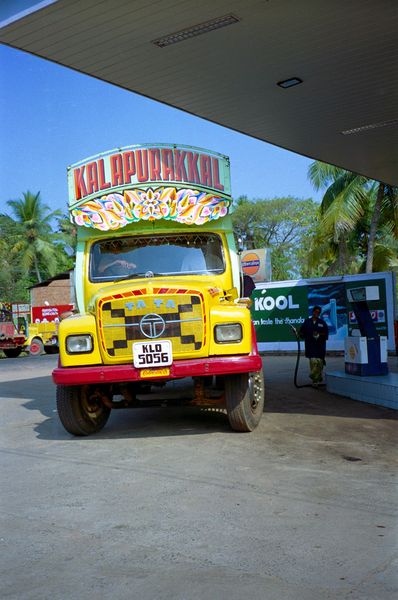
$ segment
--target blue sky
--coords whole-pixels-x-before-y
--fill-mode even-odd
[[[203,120],[36,57],[5,46],[0,46],[0,116],[1,126],[0,159],[0,209],[4,212],[6,200],[20,197],[24,191],[40,192],[46,204],[66,211],[67,199],[66,166],[84,158],[117,147],[149,142],[179,143],[202,147],[228,155],[231,159],[232,192],[234,197],[246,195],[250,198],[267,198],[290,195],[298,197],[319,199],[320,195],[314,191],[307,178],[309,159],[207,122]]]

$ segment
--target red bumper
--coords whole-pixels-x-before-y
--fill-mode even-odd
[[[135,368],[131,365],[125,365],[74,367],[58,367],[52,372],[53,381],[59,385],[74,385],[136,381],[147,381],[163,379],[177,379],[186,377],[223,375],[259,371],[262,366],[262,358],[257,354],[245,356],[227,356],[175,361],[170,367],[168,375],[160,375],[156,372],[150,377],[142,377],[140,370]]]
[[[6,338],[0,341],[0,349],[15,349],[23,346],[26,342],[26,338],[22,336],[17,337],[16,335],[15,337],[11,338]]]

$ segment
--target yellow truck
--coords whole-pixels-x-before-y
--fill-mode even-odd
[[[27,330],[27,336],[26,348],[31,356],[40,356],[44,352],[47,354],[54,354],[58,352],[58,337],[57,333],[58,327],[58,323],[50,322],[46,323],[29,324]]]
[[[258,351],[247,298],[243,298],[243,279],[229,211],[231,206],[229,158],[200,148],[162,144],[149,144],[116,149],[79,162],[68,168],[69,203],[70,215],[78,230],[75,273],[75,289],[78,311],[59,323],[59,365],[52,373],[57,389],[57,407],[60,420],[67,431],[77,436],[95,433],[104,427],[112,409],[152,405],[160,387],[185,378],[192,378],[192,390],[186,404],[226,410],[230,426],[237,431],[251,431],[259,424],[264,404],[264,383],[262,361]]]
[[[26,348],[31,356],[40,356],[44,352],[47,354],[54,354],[58,352],[58,327],[60,318],[64,314],[74,310],[74,305],[70,304],[63,304],[51,305],[47,303],[42,306],[31,306],[31,323],[26,324],[26,331],[27,339]]]

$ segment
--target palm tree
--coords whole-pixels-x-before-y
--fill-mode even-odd
[[[19,260],[22,273],[26,275],[33,270],[38,282],[42,282],[42,273],[47,273],[51,276],[55,274],[57,269],[57,252],[53,242],[55,238],[52,232],[51,220],[60,215],[60,211],[56,210],[51,212],[49,207],[43,203],[39,191],[36,195],[27,190],[20,199],[7,201],[7,205],[11,210],[12,216],[3,215],[15,229],[15,233],[10,251],[10,256]]]
[[[58,237],[62,244],[69,249],[71,254],[75,252],[76,248],[77,240],[77,226],[73,223],[69,219],[68,215],[62,214],[57,219],[57,225]]]
[[[384,236],[377,236],[379,225],[386,228],[384,232],[393,244],[398,238],[398,188],[379,182],[370,223],[366,265],[366,273],[372,272],[374,265],[376,249],[379,237],[381,242],[379,249],[380,256],[380,249],[384,246],[387,255],[392,254],[385,245]]]
[[[393,255],[381,238],[381,232],[386,225],[392,231],[389,240],[398,239],[398,226],[397,222],[398,208],[398,200],[397,189],[380,182],[376,182],[368,178],[316,160],[310,166],[308,175],[310,180],[316,189],[326,188],[320,207],[321,221],[321,237],[324,243],[329,237],[332,246],[338,250],[337,255],[338,270],[342,273],[347,271],[351,262],[359,257],[354,254],[360,252],[360,248],[366,257],[365,270],[368,274],[375,268],[375,255],[377,246],[378,264],[382,263],[389,264],[388,259]],[[382,259],[383,247],[386,261]]]
[[[320,207],[320,223],[321,237],[324,243],[329,240],[336,256],[334,268],[341,273],[347,272],[352,259],[353,242],[352,235],[358,223],[364,214],[367,202],[367,188],[369,180],[364,177],[337,167],[316,161],[310,165],[308,175],[316,190],[326,188]]]

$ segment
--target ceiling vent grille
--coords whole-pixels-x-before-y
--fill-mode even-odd
[[[398,119],[392,119],[392,120],[374,123],[369,124],[354,128],[341,131],[341,135],[350,135],[360,133],[364,131],[376,129],[384,127],[391,126],[398,124]]]
[[[162,37],[152,41],[153,44],[161,48],[163,48],[173,44],[178,43],[197,36],[219,29],[233,24],[239,22],[239,19],[235,16],[230,14],[205,22],[196,25],[191,27]]]

